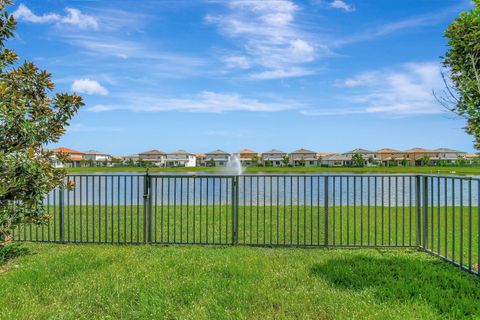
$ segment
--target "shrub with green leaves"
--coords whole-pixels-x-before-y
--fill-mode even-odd
[[[6,47],[6,41],[13,36],[16,25],[13,16],[6,11],[6,7],[12,4],[10,0],[0,0],[0,247],[11,241],[11,231],[17,225],[24,222],[34,222],[39,223],[48,220],[48,213],[43,210],[42,201],[44,197],[50,190],[63,183],[64,171],[53,167],[52,159],[53,154],[43,148],[48,143],[57,142],[64,133],[69,121],[83,104],[81,97],[75,94],[59,93],[53,94],[54,85],[48,72],[40,69],[31,62],[18,63],[18,57],[14,51]]]

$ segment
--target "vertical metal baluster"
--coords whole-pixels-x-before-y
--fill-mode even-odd
[[[157,216],[158,204],[157,198],[158,196],[158,178],[156,177],[154,178],[155,182],[154,202],[155,209],[154,212],[154,242],[157,243],[157,220],[158,214]],[[188,236],[188,233],[187,234]]]
[[[216,185],[216,179],[217,178],[213,177],[212,186],[212,229],[212,243],[215,243],[215,203]]]
[[[317,176],[317,245],[320,245],[320,176]]]
[[[445,205],[444,212],[444,220],[445,236],[445,240],[444,238],[445,244],[445,249],[444,247],[445,252],[444,254],[445,258],[448,258],[448,198],[447,193],[448,187],[447,182],[447,178],[444,178],[444,207]]]
[[[469,209],[468,214],[468,234],[469,232],[468,239],[468,269],[471,273],[472,267],[472,180],[471,177],[468,181],[468,192],[469,196],[468,201],[468,205]]]
[[[177,243],[176,236],[176,225],[177,225],[176,221],[176,217],[177,197],[177,177],[174,177],[173,180],[174,185],[173,186],[173,242],[176,243]],[[207,223],[207,227],[208,229],[208,225]]]
[[[253,242],[253,202],[253,176],[251,176],[249,177],[250,183],[250,236],[250,244],[254,243]]]
[[[70,190],[67,190],[67,234],[68,232],[67,238],[68,242],[71,242],[70,229],[70,209],[71,205],[70,196]],[[67,176],[67,184],[71,182],[70,177]],[[36,240],[38,240],[38,237],[36,232]],[[38,228],[36,228],[37,233],[38,232]]]
[[[98,225],[99,223],[98,230],[98,242],[101,242],[101,235],[102,231],[101,224],[102,216],[102,212],[101,199],[102,201],[101,192],[102,188],[101,187],[101,177],[99,177],[98,194]]]
[[[111,176],[111,217],[111,242],[113,245],[114,241],[114,228],[115,230],[114,221],[114,206],[115,208],[114,201],[114,189],[115,191],[114,184],[114,176]],[[142,205],[146,206],[147,204],[145,203]]]
[[[371,185],[371,178],[369,175],[367,178],[367,221],[367,244],[369,247],[370,243],[371,234],[370,219],[370,211],[371,193],[370,189]]]
[[[325,239],[324,242],[325,246],[329,246],[329,184],[328,186],[329,181],[328,176],[324,176],[325,183],[324,188],[325,199],[324,200],[325,222],[324,235]]]
[[[455,220],[456,210],[455,205],[456,207],[455,198],[455,178],[452,178],[452,261],[455,262]]]
[[[412,212],[413,208],[412,201],[412,185],[413,187],[412,180],[413,176],[410,176],[409,179],[409,246],[412,246]]]
[[[342,246],[344,242],[343,239],[343,179],[345,179],[341,176],[339,177],[340,187],[339,193],[340,195],[340,218],[340,243]]]
[[[266,242],[266,232],[267,234],[266,227],[266,183],[267,177],[263,177],[263,244],[267,243]],[[271,235],[272,237],[271,230],[271,222],[270,225],[270,244],[271,242]],[[258,225],[257,223],[257,227],[258,229]]]
[[[297,199],[296,203],[297,209],[297,246],[300,242],[300,202],[300,177],[298,176],[296,176],[297,188]]]
[[[219,243],[223,242],[222,241],[222,237],[221,235],[222,229],[222,180],[224,179],[220,178],[219,189],[219,226]]]
[[[384,236],[385,232],[384,217],[384,204],[385,204],[384,200],[385,194],[384,196],[385,191],[384,184],[385,177],[383,176],[380,178],[382,179],[381,182],[381,231],[382,229],[381,240],[383,246],[384,244]]]
[[[200,227],[200,243],[202,243],[202,211],[203,193],[203,178],[200,178],[200,187],[199,191],[200,195],[199,194],[200,200],[200,223],[199,221]]]
[[[167,177],[167,222],[166,220],[167,226],[167,243],[170,243],[170,223],[171,225],[170,216],[170,201],[171,195],[170,191],[171,187],[170,188],[171,183],[170,182],[171,178],[169,177]]]
[[[434,177],[430,177],[430,209],[431,213],[430,226],[430,245],[432,250],[436,249],[435,248],[434,235],[434,209]]]
[[[96,243],[95,236],[95,207],[96,203],[95,198],[95,190],[96,186],[95,177],[94,175],[92,178],[92,242]]]
[[[363,200],[364,196],[363,187],[364,182],[363,180],[363,176],[361,176],[360,179],[360,245],[363,245],[363,205]]]
[[[260,211],[259,205],[260,201],[259,194],[260,187],[259,189],[259,176],[256,176],[256,191],[257,195],[256,218],[256,243],[259,244],[259,209]],[[264,208],[264,213],[265,211],[265,207]],[[265,231],[264,234],[265,236]],[[265,205],[265,203],[263,204]]]
[[[183,184],[184,178],[182,177],[180,177],[180,210],[180,242],[183,243]]]
[[[209,241],[208,224],[209,212],[209,184],[210,180],[208,177],[206,180],[206,216],[205,214],[206,220],[205,230],[206,232],[206,242],[208,245]]]
[[[120,197],[121,183],[120,176],[117,176],[117,202],[116,206],[117,210],[117,243],[120,243],[120,239],[121,239],[120,235],[121,221],[121,213],[120,204],[121,202]]]
[[[332,178],[332,211],[333,215],[332,219],[333,221],[332,234],[332,245],[335,245],[336,243],[336,199],[336,178],[334,175]]]
[[[441,192],[440,187],[440,177],[438,177],[436,178],[437,182],[437,251],[440,256],[441,252],[441,248],[440,244],[441,240],[441,232],[440,225],[441,213],[440,196]]]
[[[347,213],[346,211],[347,217],[347,226],[346,233],[347,231],[346,240],[346,245],[350,245],[350,176],[347,176],[346,179],[346,185],[347,191],[346,198],[346,205]]]
[[[353,222],[353,230],[354,228],[353,241],[354,245],[357,245],[356,237],[357,233],[357,229],[356,228],[357,224],[356,215],[356,188],[356,183],[357,177],[355,176],[353,176],[353,217],[354,215]]]
[[[460,253],[459,262],[461,268],[463,265],[463,218],[463,178],[461,178],[459,179],[460,185],[460,242],[459,255]]]
[[[395,245],[398,246],[398,176],[395,176]]]
[[[303,237],[304,239],[303,244],[306,245],[306,229],[307,221],[306,212],[307,202],[306,197],[307,199],[306,192],[306,178],[304,175],[303,180],[304,180],[303,193],[304,197],[303,202],[303,209],[304,217],[303,222],[304,226]]]
[[[197,178],[195,177],[193,177],[193,243],[197,242],[196,241],[196,182]],[[163,193],[163,188],[162,190],[162,195]],[[163,212],[162,215],[163,217]],[[162,207],[163,209],[163,206]]]
[[[187,213],[187,223],[186,227],[187,231],[186,238],[187,236],[187,243],[189,243],[189,233],[190,229],[189,227],[190,221],[189,217],[190,205],[190,177],[187,177]]]
[[[405,182],[405,176],[402,176],[402,246],[405,246],[405,195],[406,191]]]
[[[276,211],[276,240],[277,246],[279,243],[279,187],[279,176],[277,176],[275,177],[276,183],[276,196],[277,200]]]
[[[244,244],[247,240],[246,233],[247,228],[246,221],[246,210],[247,206],[246,191],[246,185],[247,183],[246,178],[245,176],[241,177],[243,178],[243,238]]]
[[[79,207],[79,223],[80,227],[79,234],[80,232],[80,237],[79,241],[82,242],[83,242],[83,186],[83,181],[82,176],[79,176],[79,202],[80,200]]]
[[[290,176],[290,244],[293,244],[293,176]]]
[[[392,215],[391,208],[391,201],[392,189],[391,191],[392,183],[391,176],[388,176],[388,245],[389,245],[393,244],[391,242],[392,239],[391,234],[391,213]]]

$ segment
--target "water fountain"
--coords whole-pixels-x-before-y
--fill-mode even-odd
[[[225,168],[227,173],[230,174],[238,175],[242,175],[243,171],[243,169],[241,163],[240,158],[238,154],[232,154],[228,161],[227,160],[226,168]]]

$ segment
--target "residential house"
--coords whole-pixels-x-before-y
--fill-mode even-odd
[[[196,156],[193,154],[184,150],[177,150],[177,151],[169,153],[166,154],[165,162],[165,166],[168,167],[195,167],[196,165]]]
[[[162,152],[158,150],[154,149],[155,150],[146,151],[138,154],[140,160],[147,162],[155,166],[160,167],[165,167],[166,153]]]
[[[122,157],[122,163],[125,165],[133,165],[137,164],[140,159],[140,158],[139,154],[133,154],[126,156]]]
[[[84,153],[84,158],[88,161],[93,161],[94,165],[97,166],[111,166],[112,162],[112,156],[108,154],[99,151],[93,150],[89,150]]]
[[[258,153],[249,149],[242,149],[244,150],[240,150],[239,154],[240,160],[242,166],[247,166],[258,165],[259,158]],[[255,157],[258,160],[256,161],[255,162]]]
[[[197,153],[196,155],[195,153],[196,161],[196,166],[206,166],[205,157],[206,159],[206,154],[202,153]]]
[[[413,149],[406,150],[406,152],[411,165],[417,165],[421,164],[422,159],[429,159],[429,161],[434,161],[438,160],[437,153],[431,150],[426,149],[422,148],[411,148]]]
[[[316,152],[305,149],[300,149],[290,153],[290,163],[294,166],[313,166],[317,165],[317,163]]]
[[[356,148],[358,149],[351,150],[343,154],[351,158],[355,155],[361,155],[364,160],[364,164],[367,165],[371,165],[378,160],[378,157],[376,152],[360,148]]]
[[[287,157],[288,162],[287,163],[289,162],[288,155],[287,153],[276,149],[272,149],[261,154],[261,159],[263,166],[270,165],[274,167],[285,166],[286,164],[284,160]]]
[[[409,162],[408,157],[409,157],[407,152],[389,148],[384,148],[377,151],[378,158],[378,162],[379,160],[383,166],[388,166],[392,164],[397,165],[401,165],[406,159],[408,164]]]
[[[216,150],[212,151],[205,154],[205,165],[208,166],[226,166],[227,163],[230,158],[230,154],[222,150]]]
[[[334,153],[330,153],[320,158],[319,161],[321,165],[333,167],[346,166],[350,166],[351,164],[351,156],[349,156],[344,154]]]
[[[454,162],[460,159],[465,159],[465,157],[467,153],[462,151],[455,150],[447,148],[440,148],[433,150],[433,151],[437,153],[437,155],[438,161],[442,161],[450,163]]]
[[[467,162],[472,163],[477,162],[480,156],[479,154],[475,153],[468,153],[465,156],[465,160],[466,158]]]
[[[52,158],[54,162],[54,166],[58,168],[67,167],[79,167],[83,166],[84,162],[85,162],[84,153],[76,150],[60,147],[62,148],[58,148],[50,150],[55,154]],[[65,162],[60,158],[65,158],[66,160]]]

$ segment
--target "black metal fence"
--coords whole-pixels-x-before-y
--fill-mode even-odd
[[[239,176],[203,175],[70,175],[65,178],[76,186],[71,190],[55,189],[47,196],[44,202],[50,218],[48,223],[41,225],[24,225],[15,230],[15,239],[25,241],[88,243],[131,243],[249,245],[276,246],[416,247],[425,250],[475,274],[479,274],[480,240],[480,180],[464,177],[420,175],[243,175]]]

